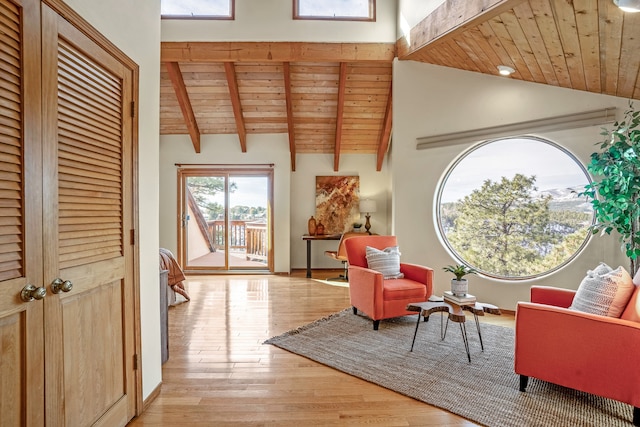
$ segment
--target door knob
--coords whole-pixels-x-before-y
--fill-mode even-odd
[[[42,287],[36,287],[33,285],[27,284],[22,290],[20,295],[22,300],[25,302],[30,302],[35,300],[39,300],[43,299],[46,295],[46,289]]]
[[[51,289],[54,294],[57,294],[61,292],[68,292],[72,290],[73,286],[72,282],[68,280],[63,281],[62,279],[58,278],[53,281],[51,285]]]

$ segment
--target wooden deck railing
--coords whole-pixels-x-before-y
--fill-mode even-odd
[[[246,260],[257,260],[266,261],[268,254],[267,225],[261,221],[255,221],[249,222],[238,220],[229,221],[229,251],[246,252]],[[209,232],[214,245],[218,249],[224,249],[225,245],[225,224],[224,220],[215,220],[207,222]]]

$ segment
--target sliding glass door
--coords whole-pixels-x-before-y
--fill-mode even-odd
[[[211,168],[203,169],[188,169],[179,170],[181,192],[179,192],[181,210],[180,245],[180,258],[185,271],[194,273],[211,271],[252,270],[273,271],[271,243],[272,239],[271,211],[272,203],[272,169],[235,170]]]

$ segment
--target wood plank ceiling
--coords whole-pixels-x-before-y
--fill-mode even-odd
[[[448,1],[412,29],[410,35],[410,47],[403,39],[398,42],[398,55],[400,59],[418,61],[465,70],[497,75],[497,65],[507,65],[517,70],[510,78],[562,87],[635,99],[640,99],[638,75],[640,62],[640,14],[624,13],[609,0],[478,0],[467,2]]]
[[[200,152],[200,136],[204,134],[238,134],[241,151],[247,152],[247,135],[266,133],[288,133],[292,170],[295,170],[296,154],[333,153],[334,170],[338,172],[340,154],[351,153],[377,154],[376,169],[380,170],[390,142],[391,130],[391,98],[392,62],[395,57],[488,74],[497,75],[497,65],[508,65],[516,70],[510,78],[640,100],[640,14],[624,13],[609,0],[448,0],[411,30],[409,45],[403,37],[395,44],[314,43],[178,42],[162,42],[161,104],[160,119],[161,134],[190,134],[196,152]]]
[[[161,58],[165,65],[161,74],[161,134],[190,134],[196,152],[200,152],[200,134],[238,134],[241,151],[247,152],[247,134],[288,133],[292,170],[295,170],[296,154],[315,153],[334,153],[334,169],[338,172],[340,153],[377,153],[377,170],[381,169],[391,133],[391,86],[392,62],[395,56],[395,44],[257,43],[163,43]]]

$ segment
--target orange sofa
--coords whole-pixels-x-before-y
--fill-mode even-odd
[[[525,392],[529,376],[570,388],[627,403],[633,406],[633,425],[640,425],[640,318],[640,273],[634,279],[635,289],[630,300],[620,318],[607,317],[568,309],[572,302],[576,292],[571,290],[539,286],[531,287],[531,302],[519,302],[517,306],[515,334],[515,372],[520,375],[520,391]]]
[[[373,320],[373,329],[378,330],[380,320],[407,315],[415,315],[417,312],[408,312],[406,309],[407,303],[425,301],[432,295],[433,287],[433,269],[415,264],[400,263],[400,272],[404,274],[404,278],[394,279],[384,279],[382,273],[368,268],[366,253],[367,246],[382,250],[388,247],[398,246],[396,236],[363,235],[363,236],[346,240],[345,244],[349,266],[348,268],[350,301],[355,315],[360,310]]]

